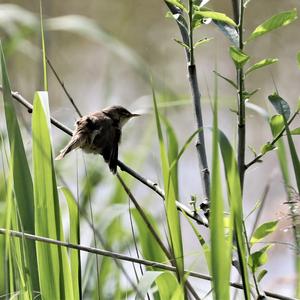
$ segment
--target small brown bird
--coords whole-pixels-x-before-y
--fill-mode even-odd
[[[88,153],[101,154],[106,162],[107,162],[111,171],[115,174],[117,169],[118,155],[118,146],[121,140],[121,131],[126,122],[133,117],[139,116],[139,114],[129,112],[128,110],[121,106],[110,106],[101,111],[95,112],[83,117],[76,121],[74,131],[71,139],[65,148],[61,150],[59,155],[55,159],[59,160],[65,157],[71,151],[79,148]]]

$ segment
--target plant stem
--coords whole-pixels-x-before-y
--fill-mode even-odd
[[[193,38],[193,29],[192,25],[193,15],[193,4],[192,0],[189,0],[189,40],[190,54],[188,64],[188,76],[192,95],[197,125],[198,128],[203,128],[203,122],[201,106],[201,95],[198,84],[197,75],[197,71],[195,63],[194,55]],[[207,212],[209,208],[209,198],[210,184],[209,171],[207,161],[205,143],[204,135],[204,131],[199,131],[196,146],[197,151],[200,170],[201,174],[200,173],[201,178],[202,186],[204,197],[202,204],[203,212]]]
[[[194,58],[193,39],[193,30],[192,26],[193,10],[193,5],[192,0],[189,0],[189,26],[186,22],[182,15],[182,11],[174,6],[174,5],[166,1],[164,1],[173,15],[178,15],[178,18],[176,20],[178,26],[182,37],[182,41],[189,46],[189,49],[185,49],[187,63],[188,75],[194,106],[195,117],[196,117],[197,128],[203,128],[203,121],[201,107],[201,96],[198,84],[196,67]],[[206,216],[208,214],[209,206],[209,191],[210,181],[209,172],[206,155],[206,151],[203,131],[199,131],[196,146],[197,151],[200,170],[201,174],[200,174],[204,198],[200,206],[203,210]]]
[[[245,137],[246,137],[245,114],[245,102],[244,98],[245,84],[244,80],[245,80],[243,67],[239,67],[241,68],[237,68],[237,74],[238,96],[238,165],[240,177],[241,189],[243,190],[244,179],[245,167],[245,146],[246,142]],[[240,0],[239,11],[239,22],[238,26],[239,42],[239,50],[242,51],[244,47],[243,36],[244,9],[243,0]]]
[[[176,268],[172,266],[157,262],[148,260],[140,259],[121,254],[114,252],[90,247],[81,245],[78,245],[53,239],[35,235],[29,234],[22,232],[0,228],[0,234],[3,235],[7,234],[12,237],[23,238],[36,241],[42,242],[47,244],[51,244],[70,249],[74,249],[85,252],[92,253],[103,256],[136,263],[169,271],[176,272]],[[210,281],[212,280],[212,277],[207,275],[196,272],[189,270],[185,270],[184,273],[188,276]],[[274,293],[266,291],[266,295],[273,298],[283,300],[295,300],[294,298],[288,297]],[[241,289],[243,288],[241,284],[230,282],[230,285],[235,288]]]

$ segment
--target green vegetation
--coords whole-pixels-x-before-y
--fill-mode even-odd
[[[0,140],[1,157],[0,190],[0,299],[174,299],[204,299],[212,295],[213,299],[231,299],[236,292],[244,299],[287,299],[300,298],[300,231],[299,212],[300,172],[299,151],[294,144],[300,133],[299,127],[294,126],[299,119],[300,99],[295,110],[280,96],[276,86],[268,100],[275,112],[266,119],[274,139],[264,142],[258,154],[253,148],[254,158],[246,162],[246,128],[250,131],[246,114],[247,103],[258,90],[247,91],[248,76],[278,62],[277,58],[262,58],[254,64],[247,50],[250,43],[260,43],[260,37],[289,24],[297,19],[297,9],[278,13],[265,21],[245,37],[245,12],[251,1],[233,1],[234,18],[208,8],[209,1],[189,0],[165,0],[168,16],[177,24],[181,38],[175,40],[182,48],[185,56],[196,124],[189,131],[189,136],[183,144],[179,142],[178,133],[164,112],[174,103],[163,103],[167,96],[175,91],[164,89],[159,77],[148,75],[146,63],[131,49],[112,39],[90,20],[76,16],[66,16],[44,20],[40,6],[40,20],[27,12],[27,22],[20,20],[24,32],[9,36],[1,44],[1,69],[3,106]],[[76,161],[77,177],[72,176],[66,181],[59,167],[54,164],[52,125],[69,135],[73,132],[50,115],[47,70],[46,46],[44,30],[63,30],[84,35],[93,41],[106,40],[111,49],[127,60],[148,83],[152,96],[153,119],[140,138],[141,147],[149,141],[149,132],[155,132],[158,144],[155,151],[160,163],[161,185],[151,182],[143,170],[139,174],[128,167],[132,161],[137,165],[143,162],[147,153],[136,150],[126,158],[126,164],[119,160],[118,174],[105,176],[96,163],[84,164],[85,175],[80,183]],[[254,164],[259,168],[263,158],[276,149],[293,232],[294,261],[296,278],[294,295],[281,295],[264,289],[263,280],[269,275],[266,264],[273,244],[266,239],[279,228],[280,219],[270,220],[261,224],[257,223],[265,201],[265,195],[247,215],[245,208],[245,191],[247,187],[247,172]],[[236,80],[223,75],[222,69],[210,70],[214,75],[212,107],[212,125],[207,128],[203,126],[203,105],[197,77],[196,49],[212,40],[204,36],[195,42],[195,35],[201,35],[204,26],[215,26],[223,32],[229,43],[228,52],[236,73]],[[18,43],[34,33],[41,33],[41,54],[44,91],[35,92],[32,105],[18,93],[12,92],[6,62]],[[190,145],[197,138],[195,162],[200,167],[199,180],[202,184],[202,198],[191,195],[190,207],[181,198],[182,183],[178,166]],[[237,95],[236,104],[237,122],[235,139],[229,139],[224,132],[219,107],[221,99],[219,80],[225,80]],[[195,255],[202,256],[207,274],[194,272],[198,265],[187,263],[186,243],[192,239],[196,240]],[[31,119],[30,148],[23,140],[23,123],[15,105],[26,106]],[[146,188],[147,200],[154,208],[161,204],[162,214],[148,210],[135,194],[135,187],[144,184]],[[94,201],[104,197],[98,188],[107,189],[108,199],[101,211],[95,209]],[[256,223],[250,234],[248,216],[256,214]],[[212,155],[207,155],[209,142],[205,138],[206,132],[212,136]],[[188,226],[193,236],[185,236],[184,225]],[[232,282],[233,273],[241,278],[239,283]],[[179,119],[176,125],[183,128],[186,124]],[[18,7],[13,7],[16,14],[25,11]],[[295,56],[295,65],[300,64],[299,53]],[[72,99],[70,99],[75,111],[80,114]],[[6,8],[0,4],[0,12]],[[210,283],[202,287],[204,281]]]

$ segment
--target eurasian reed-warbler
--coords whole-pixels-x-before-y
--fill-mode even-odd
[[[121,106],[111,106],[83,117],[76,121],[74,131],[70,142],[60,152],[56,159],[59,160],[65,157],[71,151],[79,148],[88,153],[101,154],[106,162],[107,162],[112,173],[116,174],[118,158],[118,147],[121,140],[122,128],[128,120],[139,115],[139,114],[129,112],[128,110]]]

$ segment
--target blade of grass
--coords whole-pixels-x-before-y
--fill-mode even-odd
[[[13,99],[11,93],[10,84],[7,71],[4,55],[1,44],[0,43],[1,53],[2,83],[3,89],[3,97],[5,113],[6,124],[11,150],[14,148],[12,160],[14,161],[13,166],[13,186],[17,204],[17,209],[20,215],[20,221],[25,232],[33,234],[35,233],[34,226],[33,185],[28,163],[27,160],[23,143],[20,129],[13,104]],[[38,276],[36,254],[34,243],[30,243],[26,242],[28,249],[27,253],[29,266],[29,271],[31,275],[32,286],[34,290],[39,290]]]
[[[155,113],[155,117],[159,142],[162,171],[164,182],[165,194],[166,192],[165,201],[166,211],[168,227],[169,232],[169,236],[171,243],[172,252],[176,262],[177,274],[179,280],[182,281],[183,277],[184,263],[183,256],[183,252],[182,239],[181,234],[180,221],[176,205],[175,191],[173,185],[172,180],[170,180],[169,163],[166,149],[163,138],[156,98],[155,93],[153,88],[153,100]]]
[[[80,244],[80,220],[77,202],[69,189],[63,186],[60,190],[62,191],[67,202],[69,211],[70,233],[70,242],[76,244]],[[72,279],[74,291],[74,299],[82,299],[82,294],[81,271],[81,263],[80,252],[75,250],[70,250],[70,260],[72,275]]]
[[[60,212],[53,161],[50,133],[50,123],[48,101],[48,92],[36,92],[34,100],[34,107],[32,119],[33,155],[34,185],[35,217],[35,228],[36,234],[64,241]],[[54,246],[49,246],[39,243],[36,245],[41,293],[43,297],[50,299],[74,299],[70,268],[66,251]]]
[[[210,194],[211,198],[210,215],[211,245],[211,267],[214,299],[218,299],[229,300],[229,289],[230,269],[231,259],[228,261],[228,252],[230,251],[227,247],[225,239],[224,216],[224,207],[222,193],[222,186],[220,176],[220,165],[218,149],[219,132],[218,131],[218,121],[217,88],[215,87],[214,105],[213,112],[213,134],[212,157],[211,187]],[[226,254],[224,259],[224,253]]]
[[[292,160],[294,172],[295,177],[297,186],[297,192],[299,196],[300,190],[300,164],[299,159],[291,133],[286,119],[284,117],[284,122],[287,135],[287,137],[290,153]],[[296,297],[300,299],[300,255],[297,251],[296,258],[296,270],[297,274],[296,285]],[[296,240],[297,249],[299,249],[300,247],[300,240],[299,235],[300,229],[300,225],[299,225],[296,220],[293,225],[294,227],[295,225],[296,238],[295,236]]]

